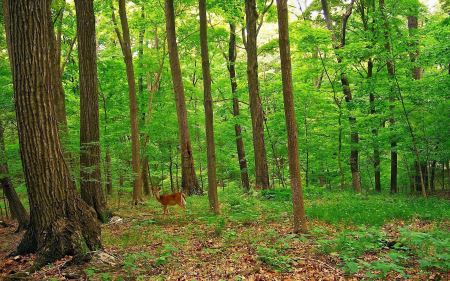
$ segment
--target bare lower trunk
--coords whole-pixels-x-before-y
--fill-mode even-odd
[[[136,204],[142,201],[142,183],[140,163],[140,147],[138,121],[138,108],[136,94],[135,73],[134,75],[133,60],[131,50],[131,44],[126,9],[125,0],[119,0],[119,12],[123,35],[122,40],[122,48],[124,59],[126,66],[127,77],[129,92],[130,121],[131,125],[132,160],[132,167],[134,176],[133,191],[133,204]]]
[[[436,169],[436,165],[437,161],[435,160],[433,160],[431,165],[431,169],[430,184],[430,188],[431,192],[435,192],[435,181]]]
[[[267,159],[264,136],[264,119],[262,106],[259,91],[258,69],[257,48],[257,19],[258,17],[255,0],[249,0],[245,1],[247,36],[246,48],[247,52],[247,74],[249,91],[250,107],[252,122],[253,143],[254,149],[256,184],[256,188],[261,189],[266,189],[270,188],[269,180]]]
[[[301,179],[300,172],[300,163],[298,153],[298,134],[295,113],[295,107],[293,93],[292,76],[290,50],[288,24],[288,11],[287,0],[277,0],[278,21],[279,33],[279,44],[282,75],[283,92],[285,115],[288,138],[288,148],[289,166],[294,214],[294,231],[295,233],[307,231],[306,219],[303,200]]]
[[[169,54],[170,66],[172,77],[173,87],[175,94],[179,132],[179,136],[181,151],[182,177],[182,188],[184,193],[188,195],[202,193],[196,176],[190,136],[188,126],[187,113],[184,90],[178,52],[176,37],[174,7],[173,0],[165,0],[165,7],[166,25]]]
[[[113,187],[112,184],[111,165],[111,159],[110,150],[108,146],[106,149],[105,163],[106,162],[105,166],[106,166],[105,172],[106,174],[106,190],[108,195],[112,195],[112,191]]]
[[[86,249],[95,250],[101,247],[100,236],[100,226],[96,219],[96,213],[79,196],[71,179],[68,167],[64,159],[55,117],[54,102],[54,96],[52,90],[53,77],[51,64],[52,56],[48,43],[52,39],[48,28],[51,24],[49,0],[20,1],[8,0],[8,5],[11,25],[8,31],[11,39],[11,57],[13,68],[13,76],[17,122],[18,126],[20,149],[30,205],[30,224],[17,249],[18,254],[36,252],[37,256],[35,264],[35,268],[68,255],[77,255],[85,253]]]
[[[78,49],[80,84],[80,179],[81,195],[84,201],[96,211],[98,219],[104,223],[107,219],[107,212],[106,203],[101,184],[99,130],[99,118],[97,74],[96,51],[95,17],[93,3],[91,0],[75,0],[77,20]]]
[[[373,165],[374,169],[375,187],[375,191],[381,192],[381,184],[380,161],[380,154],[378,140],[378,122],[372,130],[373,140]],[[371,89],[369,94],[370,108],[370,115],[376,115],[375,102],[375,94]],[[369,59],[368,66],[368,79],[372,79],[373,71],[373,64],[372,59]]]
[[[384,23],[384,27],[385,31],[384,33],[385,45],[385,49],[388,54],[388,59],[386,63],[389,79],[391,84],[394,83],[395,70],[393,61],[391,57],[391,52],[389,28],[389,23],[385,13],[385,7],[384,0],[379,0],[379,4]],[[390,141],[391,151],[391,166],[390,189],[391,193],[398,193],[397,180],[397,169],[398,164],[397,149],[397,144],[395,136],[393,136]],[[393,132],[395,127],[394,108],[395,110],[395,96],[393,91],[395,91],[394,87],[391,87],[389,96],[390,102],[389,110],[391,115],[389,119],[390,127],[391,132]]]
[[[219,214],[220,210],[219,206],[217,190],[216,169],[216,161],[214,137],[214,122],[211,89],[211,77],[209,56],[208,47],[207,25],[206,6],[206,0],[199,0],[200,30],[201,56],[202,60],[202,71],[203,77],[204,97],[205,121],[207,148],[207,159],[208,181],[208,195],[210,208],[215,214]]]
[[[241,127],[238,120],[240,113],[239,104],[239,100],[237,94],[237,81],[235,64],[236,62],[236,29],[234,23],[230,23],[229,53],[228,54],[229,63],[228,67],[233,97],[233,115],[235,119],[235,130],[236,144],[239,163],[241,181],[244,192],[249,192],[250,186],[247,166],[247,162],[245,154],[245,148],[243,140]]]

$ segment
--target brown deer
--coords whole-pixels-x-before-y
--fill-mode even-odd
[[[184,209],[185,209],[186,203],[185,195],[181,192],[171,193],[173,194],[160,195],[160,188],[155,188],[154,193],[155,197],[159,203],[163,206],[163,212],[164,214],[168,214],[168,206],[173,206],[177,205]]]

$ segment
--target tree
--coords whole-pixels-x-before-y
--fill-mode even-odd
[[[293,93],[292,72],[289,37],[288,18],[288,11],[287,0],[277,0],[278,23],[280,58],[282,77],[284,107],[287,133],[288,137],[288,148],[289,168],[292,192],[292,198],[294,209],[294,233],[306,232],[307,228],[306,223],[306,219],[303,201],[301,177],[300,174],[300,163],[298,153],[298,136]]]
[[[386,66],[390,83],[394,85],[395,72],[394,63],[391,57],[391,49],[389,29],[389,23],[386,14],[385,9],[385,5],[384,0],[379,0],[379,6],[382,18],[384,22],[384,46],[387,53],[388,57],[386,61]],[[397,169],[398,171],[397,162],[398,157],[397,152],[397,142],[395,137],[391,137],[390,143],[391,149],[391,164],[390,168],[391,172],[390,183],[390,193],[397,193],[398,189],[397,184]],[[389,117],[390,128],[394,128],[395,124],[394,110],[395,108],[395,95],[393,87],[391,87],[390,94],[390,119]]]
[[[250,108],[251,114],[254,152],[255,164],[256,184],[256,188],[261,189],[267,189],[270,187],[269,182],[268,168],[264,136],[264,119],[263,110],[259,94],[259,90],[257,48],[257,20],[258,16],[256,6],[256,0],[249,0],[245,2],[247,36],[246,40],[247,62],[247,74],[250,102]]]
[[[18,221],[19,225],[17,231],[25,230],[28,226],[29,222],[29,217],[27,212],[19,198],[19,197],[10,179],[4,140],[4,130],[3,123],[0,119],[0,184],[7,199],[9,204],[10,211],[13,217]]]
[[[409,35],[413,38],[412,43],[412,47],[415,49],[410,52],[410,59],[413,65],[412,72],[412,76],[414,80],[420,80],[422,77],[422,70],[420,66],[418,66],[416,61],[419,55],[419,51],[417,47],[419,42],[415,37],[418,27],[418,11],[417,7],[412,8],[414,11],[407,17],[408,23],[408,27]],[[399,94],[400,100],[402,104],[403,110],[408,126],[409,131],[412,141],[416,164],[418,168],[418,172],[420,181],[420,189],[423,197],[427,197],[426,189],[426,185],[424,179],[424,173],[422,168],[419,150],[417,146],[417,140],[412,127],[408,114],[405,107],[403,97],[399,88]]]
[[[236,65],[235,67],[237,54],[236,49],[236,27],[234,23],[230,23],[230,34],[228,48],[229,46],[228,57],[228,68],[231,86],[233,97],[233,115],[235,119],[235,126],[234,124],[236,141],[237,153],[239,162],[241,182],[245,192],[249,192],[250,188],[246,157],[245,154],[245,148],[243,140],[241,125],[239,124],[238,119],[240,115],[239,100],[237,93],[237,88]]]
[[[187,195],[196,194],[200,194],[201,190],[195,173],[195,169],[188,124],[186,104],[179,57],[176,38],[175,23],[175,17],[173,0],[165,0],[165,7],[166,27],[168,46],[170,66],[172,76],[173,88],[175,95],[176,109],[178,122],[182,169],[182,189]]]
[[[85,202],[95,209],[98,219],[104,223],[106,220],[106,203],[101,184],[100,161],[99,126],[98,87],[96,48],[95,19],[94,9],[92,0],[76,0],[75,5],[77,17],[77,25],[78,47],[80,91],[80,180],[81,196]]]
[[[216,167],[216,161],[214,137],[214,121],[211,90],[211,77],[209,57],[208,44],[207,22],[206,9],[206,0],[199,0],[200,30],[200,38],[201,50],[204,96],[205,120],[207,147],[207,158],[208,180],[208,194],[210,209],[217,215],[220,211],[217,192]]]
[[[70,176],[68,167],[64,159],[55,116],[54,99],[52,84],[52,55],[48,43],[52,38],[48,28],[51,24],[49,0],[18,1],[8,0],[8,4],[10,25],[8,29],[11,45],[11,55],[15,101],[21,155],[30,205],[30,224],[17,249],[18,254],[37,252],[37,257],[34,267],[38,268],[47,263],[65,256],[83,254],[86,249],[95,250],[101,247],[100,234],[101,230],[95,214],[94,210],[83,201],[77,192]]]
[[[356,129],[356,119],[350,112],[349,121],[351,129],[350,135],[351,143],[351,149],[349,161],[352,175],[352,186],[356,192],[361,192],[360,176],[359,171],[359,158],[358,151],[359,135]],[[340,41],[336,36],[330,14],[329,6],[327,0],[321,0],[322,8],[326,25],[332,35],[333,45],[334,49],[337,50],[345,46],[347,22],[352,12],[354,0],[351,0],[342,18],[342,28],[340,32]],[[343,92],[347,106],[351,112],[353,98],[349,80],[347,74],[343,71],[341,71],[340,76]],[[342,58],[336,51],[337,63],[342,64]]]
[[[119,0],[119,13],[123,36],[121,35],[117,25],[115,28],[121,47],[126,68],[129,96],[130,119],[131,127],[132,162],[132,167],[134,176],[133,191],[133,204],[137,204],[142,201],[142,181],[140,164],[140,147],[138,121],[138,108],[136,94],[136,87],[134,70],[133,65],[133,60],[131,50],[131,43],[125,4],[125,0]],[[113,12],[113,21],[115,24],[114,10]]]

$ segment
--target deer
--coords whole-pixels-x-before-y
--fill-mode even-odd
[[[157,201],[162,205],[163,209],[163,213],[164,215],[169,213],[168,210],[168,206],[173,206],[177,205],[184,209],[185,209],[186,203],[185,195],[181,192],[178,192],[170,194],[160,195],[160,188],[156,188],[154,191],[154,194]]]

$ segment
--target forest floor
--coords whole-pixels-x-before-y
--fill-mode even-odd
[[[358,195],[348,192],[332,192],[320,188],[307,190],[305,194],[309,229],[308,234],[294,235],[292,231],[290,194],[288,189],[273,190],[262,194],[242,195],[238,189],[219,192],[222,212],[220,216],[214,216],[208,213],[206,196],[188,198],[186,211],[173,206],[170,215],[164,216],[158,203],[152,198],[138,208],[125,205],[123,197],[119,207],[117,198],[110,199],[110,206],[116,217],[102,228],[104,251],[87,264],[76,266],[67,266],[70,256],[45,267],[31,276],[33,280],[282,280],[352,280],[371,279],[394,280],[450,280],[450,201],[432,198],[426,200],[415,197],[384,195]],[[32,264],[34,256],[5,257],[16,247],[21,235],[14,233],[15,227],[0,228],[0,280],[10,274],[24,269]]]

